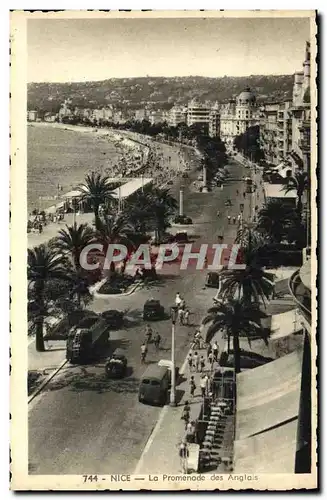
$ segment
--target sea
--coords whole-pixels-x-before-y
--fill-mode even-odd
[[[105,174],[107,168],[117,163],[119,153],[113,142],[93,132],[83,132],[58,128],[48,125],[37,125],[29,124],[27,135],[27,187],[28,209],[29,213],[36,208],[41,210],[58,203],[57,196],[73,189],[82,182],[86,174],[95,171]],[[58,184],[62,188],[58,192]]]

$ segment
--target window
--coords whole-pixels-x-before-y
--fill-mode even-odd
[[[150,384],[150,380],[148,379],[144,379],[143,378],[142,383],[146,385],[146,384]]]

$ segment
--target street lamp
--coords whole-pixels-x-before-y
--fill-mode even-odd
[[[170,401],[170,405],[172,406],[176,406],[176,397],[175,399],[176,393],[176,380],[175,357],[175,326],[177,318],[178,312],[178,306],[176,305],[171,307],[172,332],[172,336],[171,357],[171,384]]]

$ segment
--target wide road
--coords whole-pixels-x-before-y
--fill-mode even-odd
[[[144,336],[144,323],[142,319],[142,310],[145,300],[151,297],[158,298],[168,311],[174,300],[175,292],[179,291],[192,311],[194,325],[198,324],[211,303],[216,290],[204,288],[206,271],[196,271],[193,267],[179,274],[165,271],[161,286],[139,290],[130,296],[95,300],[92,308],[98,312],[111,308],[126,309],[127,324],[124,329],[110,334],[112,348],[119,346],[126,348],[130,372],[128,377],[120,381],[109,381],[104,374],[104,361],[94,365],[74,367],[67,364],[51,382],[43,393],[31,403],[29,415],[29,474],[91,474],[132,473],[160,413],[160,408],[144,405],[138,402],[138,392],[139,380],[144,370],[140,363],[140,346]],[[199,173],[192,171],[185,187],[184,205],[186,214],[193,218],[193,232],[196,236],[196,242],[216,243],[218,235],[223,235],[227,243],[232,242],[236,234],[236,226],[226,224],[226,217],[217,218],[216,213],[218,209],[223,213],[225,199],[233,199],[233,206],[229,211],[232,216],[239,212],[239,203],[243,202],[243,186],[241,182],[231,180],[223,189],[217,188],[211,193],[205,194],[194,192],[192,183]],[[170,338],[171,324],[168,320],[152,323],[163,339],[163,349],[157,354],[150,345],[148,359],[149,364],[170,356]],[[176,334],[176,364],[181,367],[188,350],[190,337],[194,331],[194,327],[178,326]],[[231,178],[240,179],[244,173],[240,165],[231,159],[229,166]],[[171,189],[178,195],[178,183]],[[237,188],[241,194],[236,196]]]

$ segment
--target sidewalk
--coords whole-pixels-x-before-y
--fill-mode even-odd
[[[200,413],[202,402],[200,383],[201,373],[189,372],[189,367],[187,366],[181,372],[185,379],[181,384],[177,386],[176,391],[178,406],[172,407],[168,405],[164,407],[145,447],[135,470],[133,474],[174,474],[183,472],[178,452],[180,442],[185,436],[185,424],[181,417],[184,404],[187,399],[191,406],[190,421],[198,419]],[[194,375],[196,388],[194,397],[192,398],[189,391],[189,380],[191,375]],[[222,351],[225,342],[221,335],[217,333],[214,338]],[[198,350],[198,352],[206,358],[206,349]],[[206,362],[205,371],[210,369]],[[202,335],[205,338],[204,328]]]

